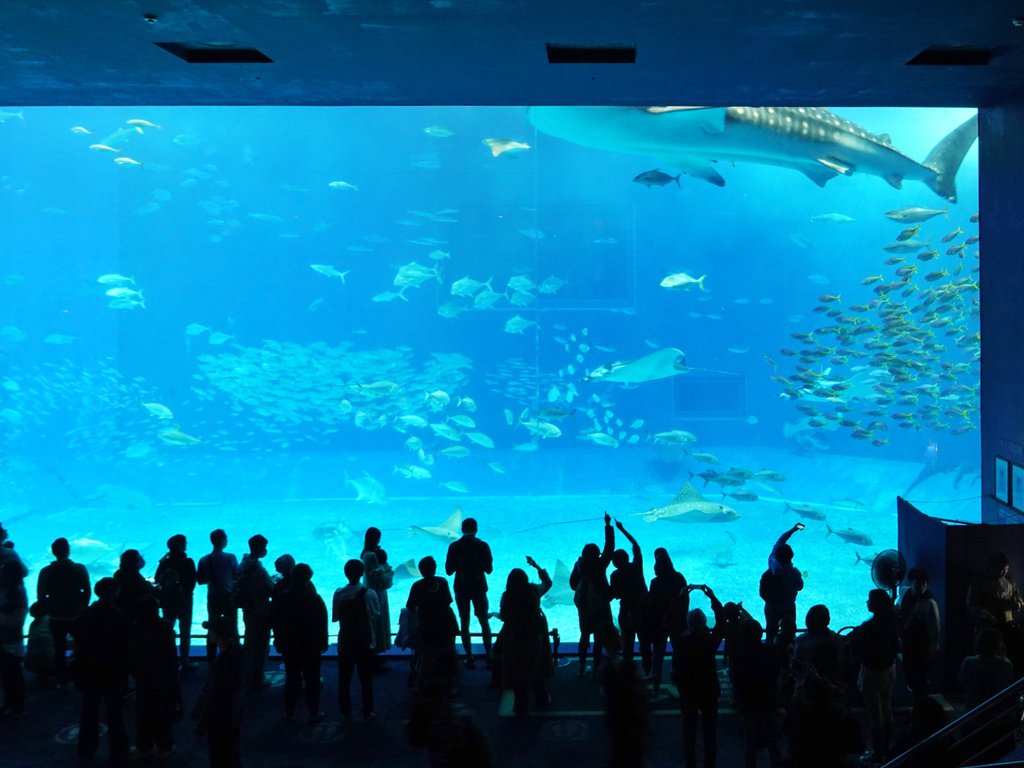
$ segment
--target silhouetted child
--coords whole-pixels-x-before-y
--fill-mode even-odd
[[[37,601],[30,606],[29,615],[33,618],[29,625],[25,661],[25,668],[40,680],[45,681],[54,677],[56,669],[54,658],[54,644],[50,626],[50,618],[45,614],[42,604]]]

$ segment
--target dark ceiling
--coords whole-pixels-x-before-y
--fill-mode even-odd
[[[582,2],[575,0],[267,0],[183,1],[89,0],[83,1],[1,0],[0,5],[0,104],[6,107],[23,105],[234,104],[671,104],[983,106],[996,103],[1024,86],[1024,30],[1013,19],[1024,16],[1024,3],[995,0],[970,3],[948,0],[726,0],[699,3],[674,0]],[[621,59],[635,49],[635,63],[549,63],[547,44],[568,46],[570,59],[608,54]],[[155,43],[174,43],[185,58],[247,59],[261,52],[271,63],[189,63]],[[929,64],[907,64],[924,51]],[[595,54],[577,47],[617,48]]]

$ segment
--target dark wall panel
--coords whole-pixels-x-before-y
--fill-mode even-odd
[[[983,498],[982,513],[985,522],[1024,522],[1018,513],[994,500],[994,458],[1001,455],[1024,468],[1024,182],[1024,95],[1023,91],[1013,98],[980,111],[980,230],[982,251],[980,276],[982,356],[981,361],[981,417]]]

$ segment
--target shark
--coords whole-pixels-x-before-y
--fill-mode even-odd
[[[881,178],[898,190],[904,180],[921,181],[946,201],[956,202],[955,175],[978,135],[978,115],[973,116],[942,138],[921,163],[896,150],[887,134],[876,135],[826,109],[811,107],[625,107],[619,106],[563,107],[536,106],[528,108],[528,120],[540,132],[587,147],[648,156],[716,186],[724,186],[725,180],[712,165],[716,162],[746,162],[798,170],[821,188],[834,177],[863,173]]]
[[[461,537],[461,527],[463,512],[461,506],[457,506],[455,510],[440,525],[430,526],[410,526],[409,531],[410,536],[416,533],[424,534],[429,536],[447,541],[453,541]]]

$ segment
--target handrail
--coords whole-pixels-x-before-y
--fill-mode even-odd
[[[926,764],[933,768],[957,768],[970,765],[974,761],[979,759],[989,761],[1009,752],[1014,747],[1013,734],[1021,724],[1024,713],[1024,676],[986,701],[966,713],[895,758],[884,764],[883,768],[911,768]],[[1006,738],[1009,742],[1004,751],[998,755],[991,752]],[[958,750],[964,753],[957,757]],[[939,756],[949,759],[944,761]]]

